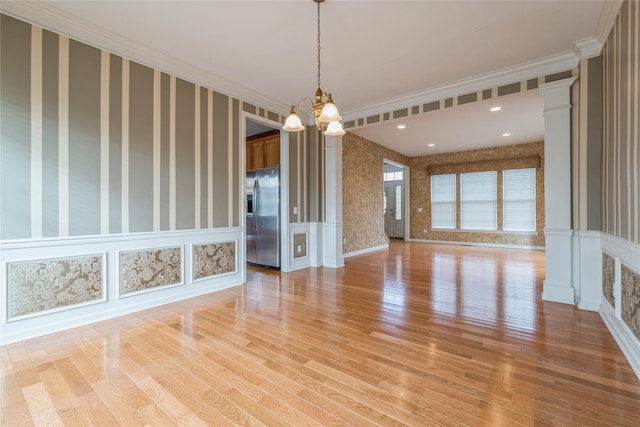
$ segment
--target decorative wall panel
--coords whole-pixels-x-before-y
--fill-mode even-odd
[[[32,261],[8,264],[9,318],[38,313],[105,299],[103,273],[103,255],[91,255],[86,256]]]
[[[307,256],[307,237],[306,233],[297,233],[293,235],[293,257],[294,259],[298,258],[302,258]]]
[[[614,258],[604,253],[603,252],[602,269],[602,278],[603,294],[612,307],[615,307],[614,285],[615,277],[615,263]]]
[[[236,263],[236,241],[229,242],[193,245],[193,280],[195,280],[222,274],[235,272],[237,270]]]
[[[622,289],[621,313],[622,318],[627,325],[633,332],[638,339],[640,339],[640,273],[635,272],[622,263],[621,275]]]
[[[182,282],[182,251],[181,247],[170,247],[139,251],[120,252],[120,294],[124,295],[145,290],[183,283]]]

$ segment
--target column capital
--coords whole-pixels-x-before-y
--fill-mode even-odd
[[[577,79],[577,77],[572,77],[546,83],[540,84],[538,88],[543,95],[547,91],[559,88],[565,87],[569,88]]]
[[[564,79],[542,84],[539,87],[539,91],[543,97],[544,101],[544,110],[545,112],[558,109],[571,107],[570,100],[570,89],[573,83],[576,81],[577,77],[571,77]]]

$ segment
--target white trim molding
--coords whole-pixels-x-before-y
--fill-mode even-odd
[[[377,246],[363,249],[347,253],[343,255],[344,258],[348,258],[351,257],[365,254],[378,251],[381,250],[387,250],[389,247],[389,243]]]
[[[612,335],[618,344],[640,380],[640,341],[622,318],[622,276],[621,269],[622,263],[633,271],[640,272],[640,244],[605,233],[600,233],[601,253],[606,254],[614,259],[615,265],[614,291],[615,307],[612,307],[603,294],[600,307],[600,314]],[[599,263],[602,264],[602,256],[601,254]],[[601,285],[599,293],[603,293]]]
[[[574,52],[568,51],[563,53],[538,60],[525,63],[469,78],[433,88],[390,99],[361,108],[342,112],[344,122],[356,119],[380,114],[385,112],[392,111],[410,106],[432,102],[454,97],[483,89],[504,85],[575,69],[579,62]]]
[[[243,229],[239,227],[230,228],[140,233],[125,235],[95,236],[16,241],[2,244],[0,251],[0,294],[3,301],[8,301],[11,278],[7,271],[12,264],[54,259],[71,259],[96,254],[103,259],[101,269],[104,276],[104,299],[91,304],[69,305],[60,309],[38,312],[27,317],[10,319],[8,304],[0,305],[0,326],[1,346],[84,325],[153,307],[217,291],[244,283],[243,269],[236,268],[235,272],[196,281],[192,280],[193,244],[236,242],[234,255],[236,266],[245,264]],[[152,292],[142,292],[120,295],[120,253],[151,250],[168,247],[179,247],[181,252],[181,280],[179,285],[158,287]]]
[[[546,249],[544,247],[536,246],[520,245],[502,244],[494,243],[478,242],[456,241],[435,240],[427,239],[407,239],[407,241],[414,242],[422,243],[439,244],[456,245],[467,246],[482,247],[499,248],[509,249],[530,250],[540,250],[544,251]]]
[[[640,379],[640,342],[635,336],[628,326],[616,316],[615,312],[607,300],[603,297],[601,302],[600,315],[616,342],[639,379]]]
[[[572,49],[577,58],[581,60],[591,58],[600,55],[602,48],[601,43],[593,37],[589,37],[574,42],[572,45]]]
[[[596,28],[594,37],[602,46],[605,43],[613,27],[615,21],[623,2],[622,0],[608,0],[604,2],[603,8]]]
[[[290,223],[289,228],[289,235],[286,244],[289,245],[289,255],[290,257],[288,261],[289,267],[289,271],[293,271],[309,267],[311,266],[310,247],[313,245],[311,239],[311,224],[307,222],[308,223]],[[297,234],[304,234],[306,237],[306,255],[295,259],[294,236]]]

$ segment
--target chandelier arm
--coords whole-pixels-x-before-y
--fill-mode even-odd
[[[320,21],[320,0],[317,3],[317,78],[318,88],[322,87],[321,86],[321,47],[320,28],[321,30]]]
[[[295,106],[296,110],[297,109],[306,101],[308,101],[312,106],[314,103],[314,101],[309,98],[302,98]],[[305,113],[310,114],[311,112],[311,110],[307,111],[305,111]]]
[[[321,25],[320,4],[326,0],[311,0],[317,3],[317,80],[318,86],[315,95],[314,100],[310,98],[302,98],[297,105],[292,105],[290,113],[283,128],[288,131],[300,131],[302,126],[296,110],[300,108],[305,101],[309,101],[312,108],[304,113],[314,116],[316,126],[318,130],[322,130],[327,123],[326,134],[332,136],[344,135],[345,132],[340,123],[341,117],[330,94],[324,92],[321,88]]]

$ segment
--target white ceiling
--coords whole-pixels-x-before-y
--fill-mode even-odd
[[[345,120],[353,119],[513,82],[574,68],[579,58],[591,55],[605,39],[620,2],[586,1],[357,1],[328,0],[322,4],[322,88],[332,94]],[[310,0],[278,1],[236,1],[94,1],[0,2],[2,11],[165,71],[285,115],[290,105],[314,94],[316,87],[316,4]],[[504,110],[500,114],[488,115],[488,105],[481,102],[429,113],[406,120],[407,128],[402,133],[395,129],[396,122],[375,125],[353,132],[410,156],[542,139],[541,102],[535,90],[525,94],[499,98]],[[513,133],[511,140],[499,137],[505,129]],[[427,150],[426,142],[436,143],[435,149]]]

